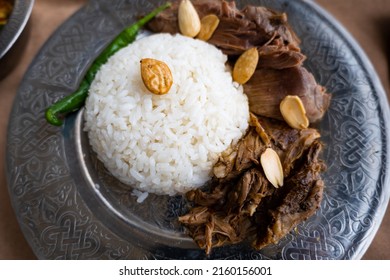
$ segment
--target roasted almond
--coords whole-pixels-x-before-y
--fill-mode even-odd
[[[259,55],[257,50],[254,46],[254,48],[249,49],[242,53],[236,62],[233,69],[233,80],[239,83],[240,84],[244,84],[251,78],[255,71],[259,60]]]
[[[276,188],[283,186],[284,177],[283,172],[283,171],[280,159],[277,153],[271,148],[267,148],[262,154],[260,158],[261,165],[264,171],[266,177],[271,184]]]
[[[140,61],[141,69],[141,76],[144,84],[149,91],[155,94],[160,95],[166,94],[170,89],[173,83],[173,77],[171,71],[166,63],[155,59],[145,58]]]
[[[283,117],[287,124],[293,128],[299,129],[303,129],[308,127],[309,125],[309,121],[306,115],[306,111],[303,103],[299,96],[293,95],[288,95],[281,101],[280,106],[280,110]]]
[[[191,37],[195,37],[199,33],[201,28],[201,24],[199,16],[195,8],[190,0],[182,0],[179,5],[178,12],[178,23],[181,34],[185,36]]]
[[[214,14],[210,14],[205,16],[201,19],[201,26],[200,31],[197,36],[197,38],[204,41],[208,41],[211,38],[218,26],[220,21],[218,17]]]

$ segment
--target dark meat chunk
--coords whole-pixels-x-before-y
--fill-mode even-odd
[[[196,204],[200,206],[207,206],[205,207],[212,205],[216,206],[217,204],[221,204],[221,206],[224,202],[223,199],[226,195],[228,188],[227,188],[220,184],[218,184],[214,186],[213,193],[208,194],[202,191],[198,190],[194,190],[187,193],[187,196],[188,200],[192,201]]]
[[[299,49],[300,40],[290,26],[289,26],[286,13],[279,13],[265,7],[247,5],[242,11],[246,19],[251,22],[255,22],[257,29],[262,31],[263,34],[266,34],[265,37],[268,37],[268,41],[273,37],[281,38],[283,43],[288,46],[295,49]]]
[[[244,91],[248,95],[251,112],[263,116],[283,120],[279,107],[282,99],[287,95],[298,95],[302,100],[306,110],[308,119],[312,123],[319,121],[325,113],[330,103],[330,96],[322,86],[318,85],[313,76],[301,65],[306,57],[301,52],[299,46],[300,40],[288,24],[286,13],[278,13],[267,8],[248,5],[241,10],[237,9],[234,1],[230,2],[222,0],[193,0],[193,4],[201,17],[211,13],[216,14],[220,20],[218,27],[208,42],[214,45],[229,56],[229,63],[233,65],[238,56],[249,48],[256,47],[259,54],[259,61],[256,71],[252,77],[244,86]],[[179,32],[177,17],[178,1],[176,1],[171,8],[162,12],[148,25],[151,31],[175,33]]]
[[[258,47],[259,59],[258,68],[264,68],[283,69],[297,66],[301,65],[306,58],[306,56],[301,53],[299,49],[292,45],[285,45],[282,40],[282,38],[276,38],[269,43],[262,46]]]
[[[260,160],[260,155],[266,148],[258,134],[255,129],[250,129],[247,134],[240,142],[237,149],[237,156],[235,162],[235,170],[240,171],[247,169],[254,164],[259,164]]]
[[[261,122],[263,128],[274,144],[275,145],[274,149],[279,152],[279,156],[281,160],[283,168],[283,172],[285,177],[289,175],[296,161],[302,157],[303,153],[307,147],[310,147],[315,140],[320,138],[320,133],[316,129],[310,128],[300,130],[298,129],[286,129],[286,125],[284,122],[273,120],[274,119],[262,118],[261,117],[257,119]]]
[[[325,166],[319,159],[319,154],[322,149],[318,131],[312,128],[300,130],[290,128],[283,122],[267,118],[259,117],[256,122],[252,119],[248,132],[232,150],[224,155],[227,159],[222,156],[219,162],[229,162],[229,170],[223,173],[227,177],[221,177],[213,181],[207,190],[194,190],[187,193],[187,199],[195,206],[186,214],[178,219],[185,225],[190,235],[200,247],[205,249],[206,253],[210,253],[212,247],[216,247],[228,244],[233,244],[247,240],[252,242],[254,248],[258,249],[275,242],[288,233],[292,228],[312,215],[320,205],[324,185],[320,175],[324,170]],[[275,188],[267,181],[259,161],[262,152],[270,145],[279,155],[282,161],[285,178],[285,183],[283,187]],[[262,129],[261,135],[257,132],[259,125]],[[269,139],[269,144],[264,143],[263,139]]]
[[[251,114],[251,127],[243,138],[238,143],[234,148],[222,154],[219,160],[215,165],[213,170],[216,178],[229,180],[236,177],[252,166],[260,164],[260,157],[267,147],[272,146],[274,150],[278,153],[282,163],[284,175],[289,174],[296,160],[300,158],[305,148],[311,145],[315,139],[319,138],[320,134],[316,129],[310,128],[300,130],[289,128],[284,122],[268,118],[260,117]]]
[[[251,217],[254,213],[262,197],[266,196],[273,191],[266,179],[258,170],[253,169],[246,172],[238,182],[239,187],[235,189],[234,185],[217,183],[211,188],[214,190],[222,187],[228,190],[222,193],[217,191],[221,196],[219,201],[212,204],[207,207],[197,206],[191,209],[189,213],[179,218],[179,221],[187,227],[190,235],[198,245],[201,248],[205,249],[206,253],[209,254],[212,247],[218,247],[227,244],[235,244],[243,241],[249,236],[254,236],[254,228],[251,221]],[[200,190],[196,190],[188,192],[187,197],[191,202],[191,198],[195,198],[194,203],[199,202],[199,197]],[[207,200],[207,193],[203,192],[202,196]],[[208,193],[213,196],[215,192]]]
[[[300,41],[287,22],[287,15],[283,13],[281,14],[263,7],[247,6],[241,10],[237,9],[234,1],[229,2],[222,0],[193,0],[192,2],[201,18],[208,14],[215,14],[219,17],[220,22],[213,35],[208,42],[216,46],[228,55],[238,56],[246,50],[252,47],[262,46],[274,38],[281,38],[282,43],[292,49],[299,50],[299,45]],[[165,32],[173,34],[179,33],[177,14],[179,1],[175,1],[171,8],[164,11],[148,24],[148,28],[154,32]]]
[[[238,207],[229,209],[229,213],[240,213],[240,215],[248,216],[252,216],[255,212],[262,199],[263,198],[272,194],[275,189],[271,187],[267,180],[263,174],[258,168],[253,168],[246,171],[239,181],[235,188],[232,188],[232,190],[229,194],[227,203],[230,207],[235,205]]]
[[[253,244],[254,249],[260,249],[272,243],[276,243],[281,238],[290,232],[294,227],[314,214],[319,207],[322,200],[324,184],[321,179],[320,174],[325,168],[324,164],[318,160],[318,155],[322,148],[322,144],[316,139],[305,152],[300,165],[294,171],[293,175],[286,180],[284,187],[279,189],[277,194],[271,198],[263,207],[264,211],[258,211],[256,218],[257,231],[257,237]],[[264,224],[265,220],[270,222]]]
[[[244,91],[249,98],[250,111],[258,115],[283,120],[280,110],[280,103],[285,96],[290,95],[296,95],[300,97],[305,107],[307,117],[311,123],[317,122],[322,118],[329,106],[330,102],[330,94],[326,93],[325,89],[317,84],[312,74],[308,72],[305,68],[299,66],[284,69],[258,68],[252,77],[244,86]]]

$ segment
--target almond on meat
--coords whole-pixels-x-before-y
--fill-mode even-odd
[[[201,19],[201,28],[199,33],[197,36],[197,38],[204,41],[208,41],[211,38],[218,26],[220,21],[218,17],[214,14],[210,14],[205,16]]]
[[[192,37],[192,38],[196,36],[200,32],[201,26],[201,22],[198,14],[195,8],[191,2],[190,0],[182,0],[179,5],[178,12],[178,23],[181,34],[185,36]]]
[[[283,172],[283,170],[280,159],[277,153],[271,148],[267,148],[262,154],[260,158],[261,165],[263,168],[266,177],[271,184],[276,188],[283,186],[284,177]]]
[[[233,69],[233,80],[239,83],[240,84],[245,84],[251,78],[255,71],[259,60],[259,55],[257,50],[258,49],[254,47],[252,48],[247,50],[243,53],[240,56],[236,62]]]
[[[309,121],[306,115],[306,111],[303,103],[299,96],[295,95],[288,95],[281,101],[280,106],[280,110],[283,117],[287,124],[293,128],[299,129],[303,129],[308,127],[309,125]]]

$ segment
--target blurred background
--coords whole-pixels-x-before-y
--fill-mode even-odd
[[[11,205],[8,193],[4,163],[8,120],[16,92],[26,70],[41,47],[53,32],[76,11],[85,4],[88,0],[35,0],[30,20],[25,31],[27,35],[23,43],[23,51],[18,57],[18,63],[7,76],[0,80],[0,159],[0,216],[0,260],[13,259],[37,259],[33,253],[21,232]],[[342,24],[352,35],[364,50],[374,66],[390,100],[390,78],[389,74],[390,56],[390,0],[317,0],[316,2],[326,10]],[[388,208],[384,219],[371,245],[362,259],[385,259],[390,260],[390,212]]]

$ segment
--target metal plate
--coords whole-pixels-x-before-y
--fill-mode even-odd
[[[5,55],[14,44],[22,32],[25,27],[27,23],[33,8],[34,0],[15,0],[13,4],[13,9],[7,23],[0,32],[0,59]]]
[[[324,158],[329,168],[324,176],[326,187],[323,201],[319,211],[276,244],[255,252],[246,244],[217,248],[207,257],[185,234],[175,218],[185,211],[185,202],[182,198],[150,195],[144,203],[138,205],[126,187],[110,176],[91,150],[82,127],[81,112],[71,115],[62,128],[49,126],[44,119],[44,111],[47,106],[76,89],[90,63],[110,40],[125,26],[134,22],[137,16],[153,9],[163,1],[100,0],[90,2],[60,27],[47,42],[28,70],[16,97],[9,124],[7,151],[7,170],[9,190],[14,208],[25,236],[37,256],[42,259],[289,259],[358,259],[363,255],[377,231],[389,200],[389,123],[390,115],[385,93],[374,70],[356,43],[334,19],[311,2],[279,0],[249,1],[236,1],[239,7],[249,4],[263,5],[288,14],[290,22],[302,41],[302,50],[308,57],[304,64],[314,75],[319,83],[333,93],[331,107],[319,127],[325,146]]]

